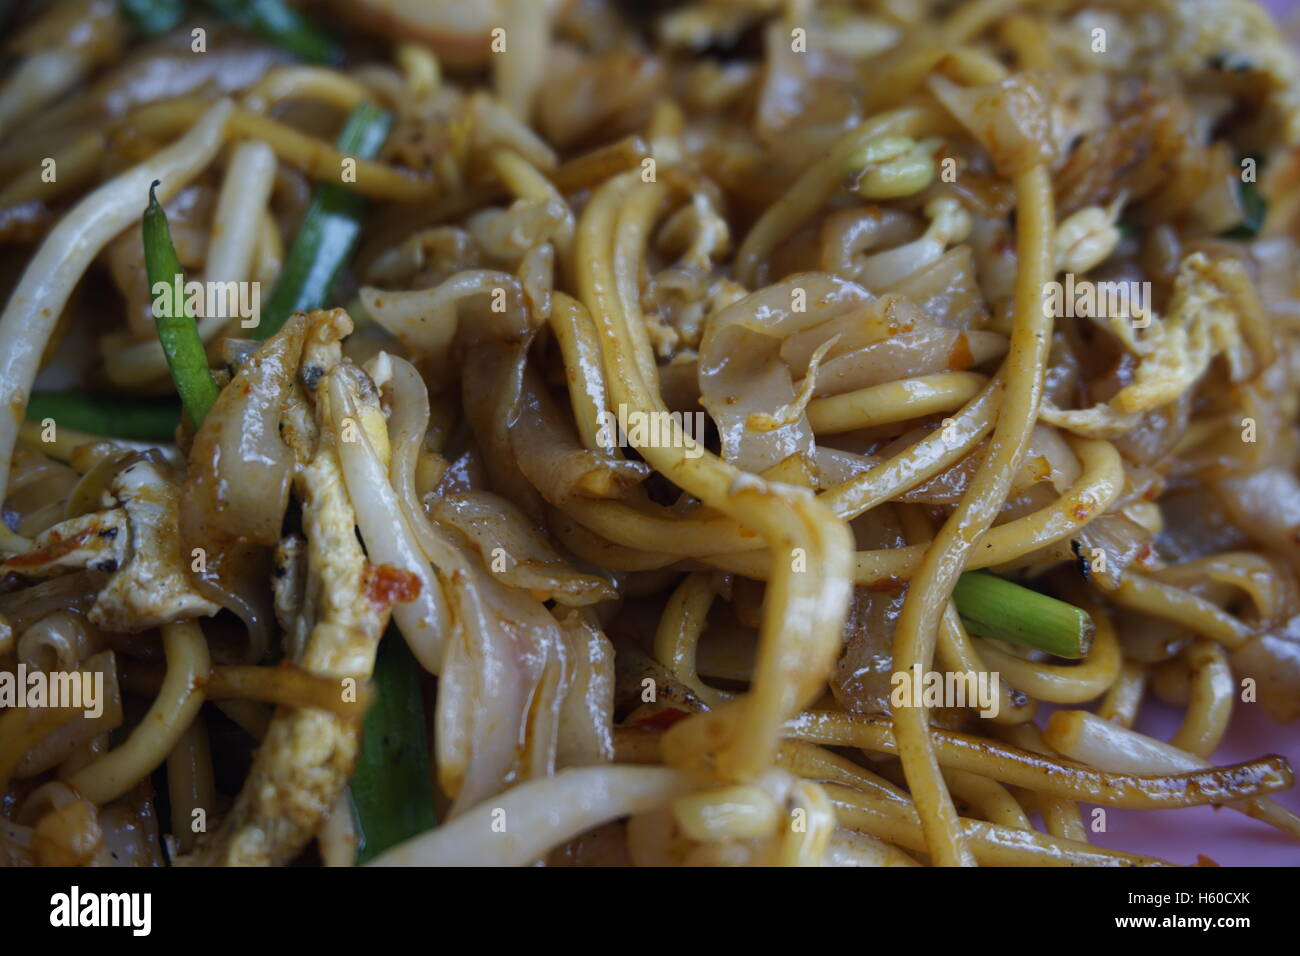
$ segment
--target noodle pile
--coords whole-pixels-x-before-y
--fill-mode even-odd
[[[719,0],[654,5],[591,0],[318,3],[304,9],[350,38],[341,64],[312,64],[197,7],[172,30],[148,39],[108,0],[19,5],[0,91],[0,238],[7,247],[0,335],[0,498],[0,674],[73,672],[103,679],[103,709],[0,707],[0,862],[17,865],[354,863],[369,840],[352,807],[374,791],[362,730],[391,700],[376,667],[399,640],[413,657],[415,711],[401,736],[433,770],[418,786],[438,823],[404,832],[378,865],[1150,865],[1167,861],[1093,845],[1081,805],[1154,811],[1222,804],[1300,840],[1300,819],[1269,797],[1294,783],[1282,756],[1219,767],[1212,760],[1240,708],[1262,706],[1284,735],[1300,714],[1300,68],[1266,15],[1248,0],[974,0]],[[289,273],[317,183],[367,199],[357,250],[324,301],[259,334],[232,296],[197,309],[196,329],[221,393],[198,429],[185,417],[168,442],[86,432],[35,412],[33,393],[71,387],[115,400],[174,397],[138,224],[155,181],[182,268],[209,287],[259,287],[262,310]],[[1089,634],[1075,660],[976,627],[953,592],[982,570],[1087,612]],[[898,675],[996,677],[990,701],[897,700]],[[333,137],[362,103],[390,113],[393,128],[375,158],[349,155]],[[1149,692],[1184,715],[1168,742],[1134,730]]]

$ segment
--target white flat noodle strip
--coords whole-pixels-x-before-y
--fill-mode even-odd
[[[206,278],[211,282],[246,281],[251,274],[260,216],[270,199],[277,169],[276,157],[270,145],[260,140],[249,140],[241,143],[233,150],[213,218],[213,228],[206,266]],[[217,319],[230,317],[208,317],[207,324],[213,325]]]
[[[152,181],[160,180],[159,201],[171,198],[214,159],[224,140],[226,122],[233,107],[228,99],[213,105],[182,138],[88,194],[48,235],[23,275],[0,319],[0,401],[5,406],[0,415],[0,501],[5,495],[13,448],[45,347],[76,283],[109,242],[143,215]]]
[[[364,429],[358,428],[358,440],[346,441],[340,434],[339,455],[343,474],[370,560],[377,565],[385,564],[412,573],[420,582],[419,592],[412,601],[394,604],[392,615],[412,652],[427,672],[439,674],[443,661],[444,637],[451,624],[440,586],[403,513],[383,467]],[[358,421],[359,414],[341,376],[333,372],[328,379],[330,401],[340,409],[335,422]]]
[[[86,73],[90,64],[84,50],[60,48],[33,54],[25,58],[9,77],[0,92],[0,137],[6,136],[21,122],[27,119],[78,82]]]
[[[375,866],[519,866],[533,863],[553,847],[611,820],[659,809],[695,787],[691,775],[667,768],[624,765],[568,769],[553,776],[528,782],[483,803],[450,822],[391,849],[370,863]]]

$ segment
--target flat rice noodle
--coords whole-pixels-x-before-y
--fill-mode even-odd
[[[989,315],[978,280],[973,254],[969,245],[964,244],[950,250],[937,260],[889,286],[885,291],[904,297],[914,303],[936,322],[948,327],[965,330],[981,328],[987,323]]]
[[[830,680],[831,691],[840,706],[853,713],[892,715],[890,696],[893,689],[893,637],[907,591],[905,587],[893,592],[875,593],[864,587],[854,587],[853,598],[844,626],[846,643]]]
[[[449,815],[456,816],[525,777],[553,772],[562,697],[542,686],[545,680],[556,680],[552,662],[565,653],[558,625],[546,608],[523,592],[506,586],[485,569],[467,538],[455,528],[431,519],[415,496],[417,453],[429,426],[428,394],[411,364],[394,357],[389,389],[390,484],[421,549],[438,573],[452,619],[439,676],[435,731],[440,786],[455,799]]]
[[[856,713],[891,714],[890,696],[893,688],[893,637],[907,592],[906,586],[890,591],[873,590],[864,586],[855,586],[843,627],[844,647],[830,680],[831,693],[845,710]],[[865,550],[900,548],[908,545],[892,506],[871,511],[854,523],[856,546]]]
[[[1209,484],[1235,524],[1258,544],[1271,548],[1294,559],[1300,558],[1300,480],[1290,469],[1275,466],[1247,475],[1229,477]]]
[[[581,572],[569,564],[518,508],[487,490],[442,494],[432,506],[431,516],[439,522],[456,528],[469,539],[500,580],[511,587],[526,591],[538,601],[553,600],[562,605],[578,607],[617,597],[617,593],[605,578]]]
[[[821,252],[820,267],[822,271],[861,283],[864,260],[863,254],[879,249],[898,247],[917,238],[922,232],[918,218],[901,211],[873,205],[831,212],[822,223],[820,236]]]
[[[527,344],[486,341],[469,348],[465,355],[461,381],[464,410],[474,432],[493,490],[520,508],[540,527],[543,522],[542,497],[517,466],[511,440],[511,428],[519,421],[523,378],[527,363]]]
[[[559,506],[574,496],[605,498],[616,497],[643,481],[651,472],[646,464],[622,458],[613,453],[589,450],[580,443],[570,418],[563,414],[535,370],[528,366],[523,372],[521,399],[518,413],[510,429],[510,440],[518,468],[547,502]]]
[[[896,295],[886,294],[840,316],[790,336],[781,344],[781,356],[798,379],[805,376],[813,354],[826,342],[834,340],[823,354],[823,362],[900,334],[936,325],[912,300]]]
[[[793,402],[796,396],[790,369],[780,358],[781,341],[792,335],[838,317],[868,302],[870,297],[859,285],[822,273],[803,273],[789,278],[750,295],[715,314],[709,321],[701,344],[699,362],[702,402],[720,431],[723,458],[747,471],[760,472],[796,454],[811,455],[814,443],[811,427],[802,412],[794,422],[766,431],[752,430],[747,423],[751,414],[770,413]]]
[[[1263,633],[1230,654],[1230,661],[1234,675],[1250,675],[1256,680],[1259,703],[1266,713],[1276,721],[1287,723],[1300,718],[1300,616],[1292,616],[1278,623],[1270,625]]]
[[[939,100],[987,151],[999,173],[1005,178],[1010,179],[1035,164],[1052,164],[1061,145],[1056,141],[1060,131],[1054,121],[1049,93],[1040,77],[1034,74],[1016,74],[998,83],[972,87],[959,86],[937,72],[929,78],[930,89]]]
[[[475,343],[487,338],[507,340],[526,335],[530,328],[529,314],[519,282],[508,273],[483,269],[469,269],[456,273],[433,288],[408,291],[390,291],[364,286],[359,293],[362,303],[378,323],[401,342],[411,355],[427,362],[437,378],[454,378],[458,375],[453,347],[464,325],[467,342]],[[492,309],[497,304],[504,304],[504,309]],[[462,323],[462,317],[468,317],[470,321]]]
[[[290,490],[295,455],[281,438],[280,425],[298,370],[306,328],[305,316],[295,315],[248,360],[216,400],[195,437],[181,498],[180,529],[186,551],[201,547],[204,559],[200,564],[186,560],[197,591],[236,613],[250,630],[249,658],[256,660],[269,644],[273,613],[269,587],[272,548],[278,542]]]
[[[615,672],[613,646],[597,624],[591,612],[559,611],[557,618],[572,670],[572,681],[560,707],[556,756],[556,770],[574,766],[585,766],[614,760],[614,747],[612,733]]]
[[[1152,532],[1125,515],[1112,513],[1103,515],[1085,525],[1073,536],[1072,544],[1081,560],[1087,560],[1090,575],[1100,580],[1109,588],[1117,587],[1129,565],[1136,561],[1144,561],[1154,548]],[[1105,557],[1097,561],[1099,554]]]
[[[57,767],[78,749],[100,735],[108,734],[121,726],[123,721],[122,697],[119,683],[116,654],[111,651],[102,651],[81,662],[78,670],[88,675],[98,673],[103,675],[102,695],[99,700],[102,710],[98,716],[92,717],[80,712],[71,720],[32,745],[24,754],[15,771],[16,778],[31,777]]]
[[[1217,495],[1205,486],[1197,485],[1184,490],[1179,490],[1163,496],[1160,503],[1165,525],[1156,537],[1159,553],[1171,562],[1186,562],[1211,554],[1238,549],[1247,543],[1247,534],[1227,514]]]
[[[898,380],[930,375],[946,371],[964,371],[1006,353],[1007,339],[997,333],[980,331],[968,332],[946,327],[931,327],[903,333],[824,362],[817,374],[815,397],[826,397]]]

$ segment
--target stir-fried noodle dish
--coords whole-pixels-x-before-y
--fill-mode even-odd
[[[1166,860],[1108,837],[1107,820],[1215,806],[1257,845],[1300,850],[1292,768],[1300,690],[1300,66],[1269,14],[1250,0],[643,0],[23,0],[0,4],[0,302],[0,862],[11,865],[1209,865],[1232,841],[1188,822],[1184,855]],[[1244,721],[1269,728],[1232,751]]]

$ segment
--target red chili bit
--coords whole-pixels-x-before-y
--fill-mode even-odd
[[[958,335],[948,358],[948,366],[950,370],[963,371],[970,368],[974,363],[974,357],[971,351],[967,334],[961,331]]]
[[[639,719],[634,722],[638,727],[648,730],[664,731],[689,715],[685,712],[674,708],[665,708],[655,713]]]
[[[83,530],[68,538],[63,538],[54,532],[50,541],[40,549],[17,555],[5,562],[10,570],[20,570],[27,567],[36,567],[56,560],[76,550],[99,531],[93,527]]]
[[[395,603],[407,603],[416,599],[420,593],[421,581],[416,575],[408,571],[384,564],[372,567],[367,587],[367,596],[372,603],[378,606],[390,606]]]

